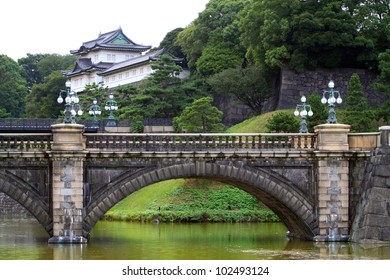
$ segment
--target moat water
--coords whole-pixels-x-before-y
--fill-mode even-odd
[[[289,241],[286,237],[286,227],[281,223],[252,223],[236,224],[224,223],[210,224],[206,223],[178,224],[148,224],[121,222],[99,221],[92,230],[90,241],[86,244],[48,244],[49,237],[42,227],[33,219],[23,218],[18,219],[0,216],[0,260],[261,260],[353,260],[357,259],[370,260],[385,260],[390,259],[390,245],[363,245],[345,242],[321,243],[311,242]]]

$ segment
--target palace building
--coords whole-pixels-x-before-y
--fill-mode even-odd
[[[144,79],[153,72],[150,62],[157,59],[161,54],[169,54],[176,63],[180,64],[184,59],[177,58],[170,54],[165,49],[149,52],[151,46],[137,44],[128,38],[123,32],[121,28],[99,35],[96,39],[83,43],[79,49],[70,51],[71,54],[78,55],[74,68],[70,71],[63,72],[64,75],[68,77],[71,82],[71,90],[77,92],[83,91],[86,85],[95,83],[105,86],[110,89],[123,85],[132,84],[136,83]]]

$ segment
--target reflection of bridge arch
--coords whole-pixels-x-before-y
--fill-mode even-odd
[[[250,193],[276,213],[295,237],[303,239],[312,239],[318,232],[318,223],[313,205],[308,201],[306,197],[296,190],[293,185],[280,175],[274,174],[262,169],[256,169],[246,166],[238,167],[230,165],[222,165],[203,161],[199,161],[195,163],[190,163],[168,166],[169,167],[144,169],[138,172],[130,174],[126,177],[121,176],[121,180],[115,182],[111,182],[104,192],[99,195],[87,208],[87,212],[84,221],[84,230],[83,235],[88,236],[92,228],[101,217],[112,207],[121,200],[138,190],[144,187],[160,181],[181,178],[193,178],[195,177],[212,179],[233,185]]]
[[[33,215],[37,220],[51,236],[52,232],[52,220],[48,204],[39,196],[29,184],[25,182],[21,179],[8,172],[4,171],[0,171],[0,192],[4,193],[17,202]]]

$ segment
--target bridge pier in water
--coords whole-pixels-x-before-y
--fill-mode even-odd
[[[83,164],[86,154],[83,143],[83,132],[84,126],[75,124],[58,124],[52,126],[53,140],[53,147],[49,154],[52,162],[52,201],[53,237],[49,239],[49,243],[86,243],[87,239],[82,235],[83,231]]]
[[[319,235],[315,236],[313,240],[320,241],[348,241],[349,237],[349,160],[345,153],[349,151],[348,136],[350,126],[342,124],[324,124],[316,127],[315,130],[318,136],[317,151],[315,152],[318,159],[318,189],[317,193],[318,203]]]

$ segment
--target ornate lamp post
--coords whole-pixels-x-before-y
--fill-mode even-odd
[[[64,119],[63,118],[63,123],[72,124],[76,123],[76,114],[80,116],[83,114],[81,107],[78,103],[79,103],[79,99],[76,92],[74,92],[70,90],[71,86],[71,82],[68,80],[65,84],[67,90],[61,90],[57,99],[57,102],[61,104],[65,101]],[[62,94],[62,93],[66,93],[66,95],[65,100],[63,99]]]
[[[116,122],[115,118],[113,114],[113,111],[118,110],[117,102],[113,99],[113,95],[111,92],[109,95],[109,99],[106,103],[105,108],[105,110],[110,111],[109,118],[108,116],[108,121],[106,126],[109,127],[116,127]]]
[[[339,91],[334,91],[334,82],[331,80],[328,84],[329,90],[324,90],[323,92],[323,96],[321,100],[322,103],[324,104],[328,103],[329,110],[328,115],[327,123],[333,124],[337,123],[335,108],[335,103],[341,104],[342,102]],[[325,94],[329,94],[329,98],[327,99]],[[335,94],[337,94],[337,98],[336,99]]]
[[[301,104],[298,104],[294,113],[295,116],[301,116],[300,129],[299,133],[308,133],[306,118],[308,116],[312,116],[313,114],[313,112],[310,105],[308,104],[306,104],[306,98],[307,97],[303,96],[301,98]],[[306,110],[309,109],[309,111]]]
[[[101,106],[97,105],[97,101],[96,98],[94,98],[93,103],[90,107],[89,110],[89,115],[93,116],[93,119],[92,128],[98,128],[98,121],[96,117],[97,115],[101,115],[101,112],[100,107]]]

